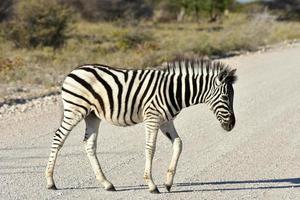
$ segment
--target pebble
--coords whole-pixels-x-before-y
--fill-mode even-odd
[[[48,95],[50,96],[40,97],[30,100],[22,99],[14,104],[12,105],[6,104],[2,104],[4,105],[0,106],[0,118],[5,117],[3,116],[8,115],[18,113],[23,113],[28,111],[34,108],[40,108],[45,107],[48,105],[52,105],[59,102],[60,96],[61,95]]]

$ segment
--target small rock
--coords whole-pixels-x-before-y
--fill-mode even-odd
[[[25,112],[27,109],[27,107],[26,106],[22,106],[20,110],[21,112]]]
[[[5,115],[10,115],[14,113],[18,112],[22,113],[27,111],[33,108],[38,108],[47,109],[47,105],[52,105],[58,102],[59,96],[60,95],[48,95],[50,96],[40,97],[35,99],[29,100],[19,97],[17,97],[11,101],[10,100],[9,104],[5,103],[4,103],[0,106],[0,110],[1,116],[2,117]],[[12,105],[8,105],[10,104],[14,104]]]

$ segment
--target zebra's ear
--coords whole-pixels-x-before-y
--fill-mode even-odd
[[[226,70],[222,70],[218,75],[218,79],[217,77],[218,82],[222,84],[223,83],[225,82],[226,78],[228,75],[228,71]]]
[[[225,69],[221,71],[218,75],[218,82],[221,83],[221,84],[226,82],[232,84],[237,80],[237,76],[235,75],[236,71],[236,69],[230,70],[230,71],[227,69]]]
[[[237,70],[235,69],[234,69],[230,71],[226,79],[227,82],[231,84],[234,84],[237,80],[237,76],[235,74]]]

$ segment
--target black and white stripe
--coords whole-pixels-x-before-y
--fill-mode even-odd
[[[161,129],[164,134],[171,140],[176,147],[173,154],[178,154],[171,162],[167,177],[166,187],[170,189],[173,181],[175,170],[181,149],[181,141],[175,129],[172,121],[181,110],[186,107],[201,103],[205,103],[209,105],[216,115],[222,126],[226,130],[231,130],[235,122],[233,110],[233,89],[232,85],[236,79],[235,70],[231,70],[223,64],[219,62],[213,62],[206,60],[195,59],[170,62],[167,66],[161,69],[132,70],[116,69],[103,65],[84,65],[77,68],[70,73],[66,78],[62,87],[62,95],[64,110],[64,116],[60,128],[56,131],[46,172],[47,182],[49,188],[55,188],[53,180],[53,170],[58,151],[63,144],[67,136],[72,129],[80,120],[85,119],[87,125],[87,129],[84,140],[87,144],[91,140],[90,145],[86,145],[88,156],[91,148],[93,152],[89,157],[96,174],[107,190],[114,190],[113,186],[105,177],[95,156],[95,138],[97,138],[97,133],[100,120],[104,120],[112,124],[120,126],[128,126],[143,122],[145,122],[146,132],[146,158],[145,179],[149,186],[150,191],[154,192],[158,191],[152,180],[151,173],[152,158],[154,154],[157,131]],[[91,124],[92,130],[89,131],[88,124]]]

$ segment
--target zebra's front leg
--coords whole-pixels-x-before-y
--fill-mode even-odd
[[[104,187],[107,191],[115,191],[115,188],[111,182],[109,182],[102,171],[100,164],[96,155],[97,143],[98,128],[99,128],[100,121],[92,112],[90,115],[85,118],[86,126],[86,131],[84,139],[84,144],[87,155],[97,179]]]
[[[145,154],[146,160],[145,164],[144,179],[149,188],[149,191],[152,193],[159,193],[159,191],[157,188],[157,187],[153,181],[152,176],[152,163],[155,152],[156,146],[156,142],[158,130],[159,128],[158,123],[152,121],[150,122],[146,122],[145,127],[146,125],[146,137]]]
[[[176,171],[177,166],[180,155],[182,151],[182,142],[180,138],[177,133],[176,129],[175,129],[173,121],[171,121],[164,124],[162,124],[160,128],[164,135],[170,139],[172,143],[173,148],[173,152],[171,161],[167,172],[167,176],[165,184],[164,184],[167,190],[170,191],[171,187],[172,187],[174,178]]]

